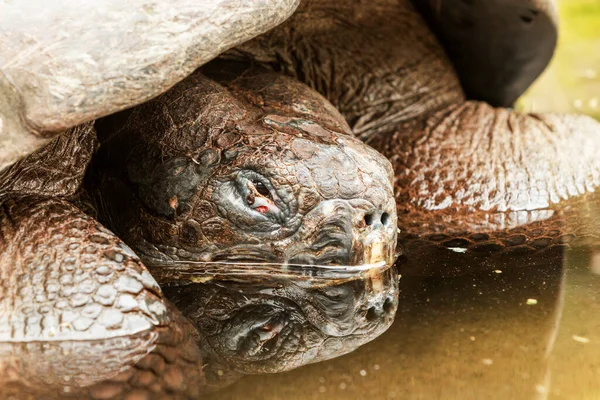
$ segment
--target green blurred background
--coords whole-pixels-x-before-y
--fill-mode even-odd
[[[558,0],[560,20],[559,42],[553,59],[549,67],[518,102],[518,109],[537,112],[548,111],[559,111],[584,113],[600,119],[600,0]]]

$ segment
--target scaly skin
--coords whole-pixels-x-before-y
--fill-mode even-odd
[[[110,381],[132,365],[143,365],[143,360],[150,349],[157,348],[154,352],[160,354],[161,343],[175,353],[167,368],[158,375],[158,387],[148,391],[159,393],[163,391],[182,397],[195,396],[201,390],[204,380],[195,330],[175,308],[166,303],[158,285],[130,248],[90,217],[64,200],[26,196],[5,198],[0,205],[0,277],[0,372],[0,393],[7,396],[14,391],[17,398],[53,396],[68,387],[66,392],[78,397],[89,391],[91,398],[104,398],[103,393],[117,395],[127,388],[127,381],[111,385]],[[183,380],[184,369],[188,378]]]
[[[200,261],[288,262],[298,264],[322,264],[355,265],[380,261],[392,262],[396,235],[396,218],[391,183],[391,167],[385,158],[350,135],[348,127],[334,108],[318,94],[292,79],[266,71],[227,64],[207,66],[165,94],[142,106],[97,122],[101,147],[90,168],[85,184],[98,206],[99,218],[136,251],[155,275],[177,263]]]
[[[276,372],[344,354],[379,335],[392,323],[397,305],[398,288],[393,269],[348,282],[323,281],[317,286],[288,279],[268,284],[268,279],[238,283],[192,285],[168,287],[168,296],[194,321],[194,325],[164,298],[159,287],[139,260],[123,242],[65,200],[26,197],[5,199],[1,208],[0,275],[3,283],[0,287],[0,394],[20,399],[65,397],[99,399],[144,396],[155,398],[197,398],[203,391],[220,387],[248,373]]]

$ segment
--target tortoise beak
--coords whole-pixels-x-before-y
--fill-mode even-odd
[[[355,235],[352,254],[352,265],[371,264],[379,263],[383,261],[387,265],[392,265],[395,261],[395,250],[397,239],[397,218],[395,213],[384,213],[370,213],[365,215],[365,227],[359,228]]]

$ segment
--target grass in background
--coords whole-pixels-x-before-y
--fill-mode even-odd
[[[544,111],[578,112],[588,114],[600,120],[600,0],[559,0],[560,28],[557,50],[549,67],[519,101],[518,108],[522,110],[539,112]]]

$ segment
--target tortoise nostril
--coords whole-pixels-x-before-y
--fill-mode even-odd
[[[367,311],[365,319],[370,322],[375,320],[379,318],[379,314],[376,309],[375,307],[370,307]]]
[[[386,212],[384,212],[381,216],[381,221],[383,225],[387,225],[390,219],[390,215]]]
[[[374,215],[372,214],[366,214],[364,218],[366,225],[372,225],[374,221]]]
[[[390,313],[393,309],[393,301],[391,298],[387,298],[384,303],[383,305],[383,309],[386,313]]]

